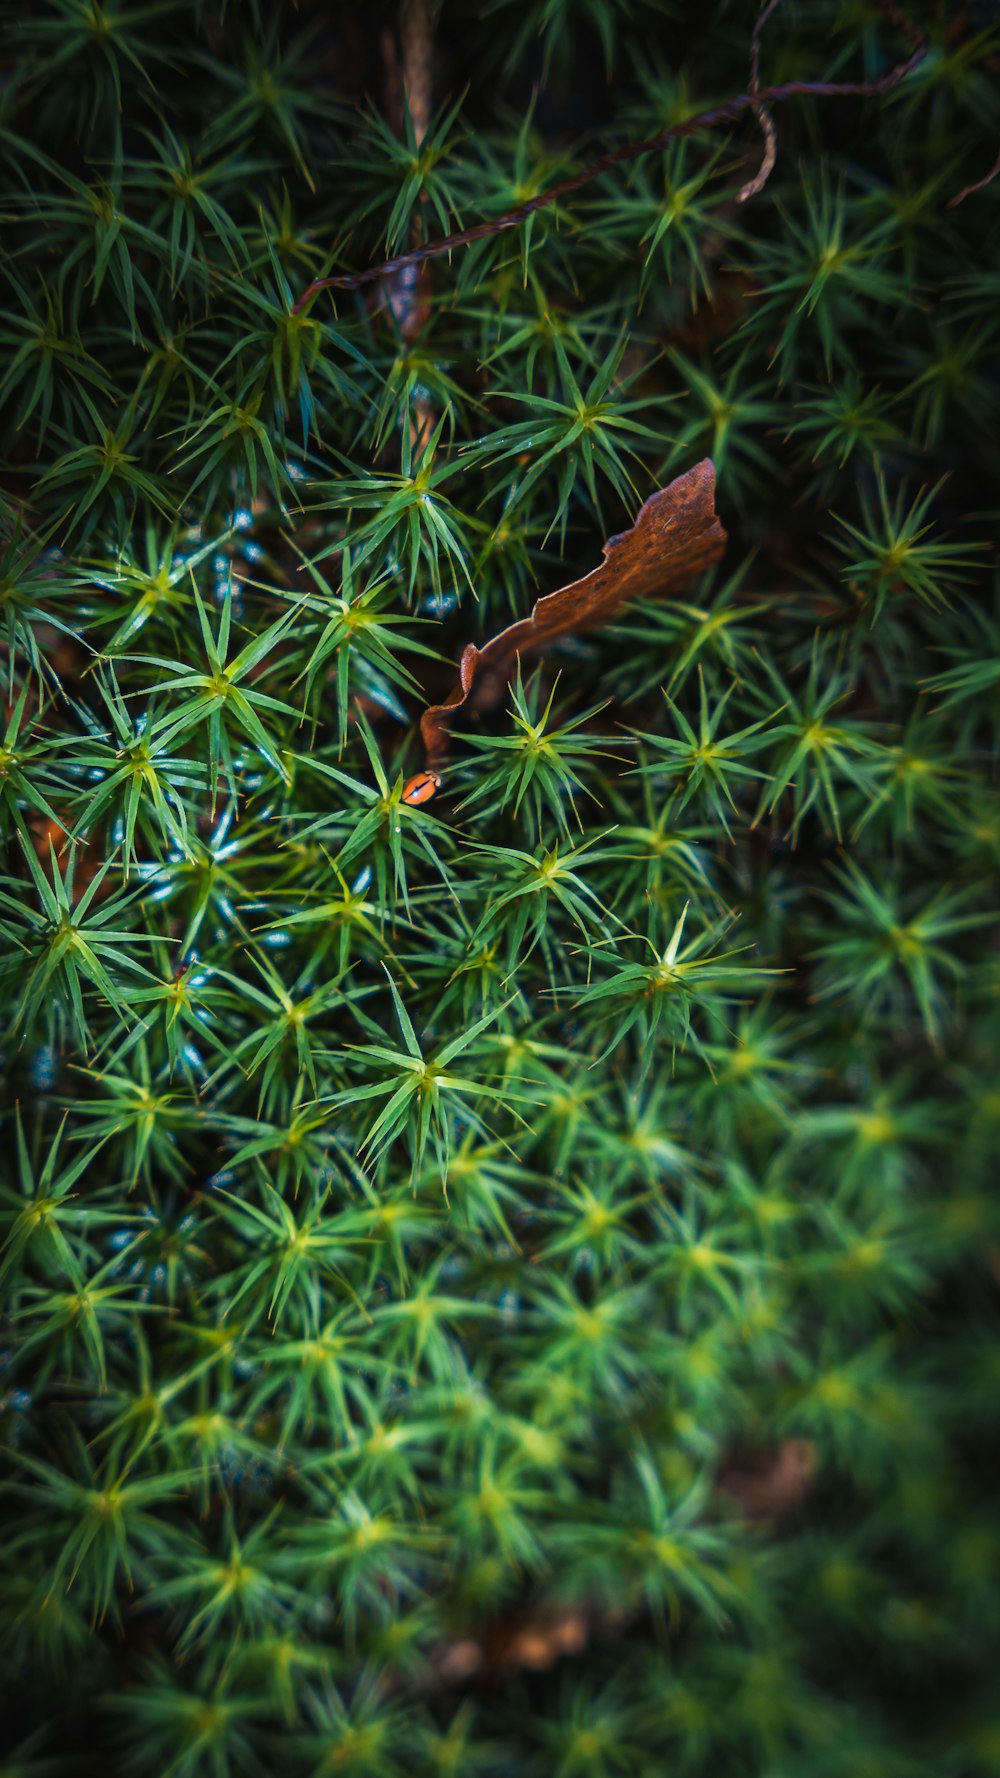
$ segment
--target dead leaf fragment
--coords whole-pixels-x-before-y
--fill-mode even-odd
[[[816,1447],[809,1439],[791,1438],[782,1441],[755,1466],[730,1467],[719,1476],[719,1486],[736,1504],[745,1518],[762,1519],[780,1516],[796,1508],[805,1498],[815,1477],[818,1460]]]
[[[442,704],[428,707],[421,718],[421,733],[429,768],[443,757],[449,745],[449,719],[465,705],[471,714],[482,712],[501,700],[521,654],[545,649],[559,639],[604,626],[633,601],[676,595],[720,558],[727,538],[714,507],[715,473],[711,460],[705,459],[645,501],[631,529],[608,540],[603,547],[604,563],[583,578],[539,599],[529,616],[510,625],[482,647],[469,643],[461,655],[458,686]]]
[[[563,1660],[580,1656],[594,1635],[616,1630],[634,1613],[603,1610],[596,1606],[577,1605],[565,1607],[539,1605],[534,1611],[486,1623],[477,1636],[462,1636],[432,1653],[424,1690],[475,1682],[496,1683],[519,1671],[545,1672]]]

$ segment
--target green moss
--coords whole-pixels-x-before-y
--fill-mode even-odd
[[[434,261],[430,274],[293,304],[312,280],[506,210],[616,147],[747,88],[752,3],[670,9],[648,0],[442,2],[435,17],[436,113],[424,142],[394,108],[381,46],[397,7],[41,2],[14,8],[4,50],[0,358],[4,475],[0,595],[7,719],[0,741],[5,1139],[0,1164],[4,1546],[0,1612],[10,1773],[400,1775],[974,1778],[998,1770],[995,1462],[997,993],[997,604],[990,590],[997,468],[998,181],[949,203],[993,164],[1000,121],[990,9],[917,6],[929,53],[891,93],[867,102],[804,96],[774,107],[779,159],[763,192],[737,203],[763,152],[752,117],[616,167],[521,225]],[[728,556],[682,596],[525,662],[502,708],[457,730],[437,796],[409,802],[421,707],[447,693],[458,653],[591,567],[647,494],[711,452]],[[764,80],[875,78],[907,52],[877,5],[787,3],[763,33]]]

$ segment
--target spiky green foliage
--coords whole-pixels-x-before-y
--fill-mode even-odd
[[[760,196],[736,202],[762,151],[754,120],[673,144],[411,278],[291,309],[309,280],[519,204],[597,153],[745,88],[755,6],[443,0],[436,13],[436,114],[422,143],[385,70],[397,6],[223,5],[201,0],[42,0],[9,18],[2,100],[3,820],[2,1568],[6,1774],[140,1773],[182,1778],[559,1774],[561,1778],[985,1778],[1000,1771],[995,1406],[1000,1360],[996,1286],[998,723],[1000,652],[990,549],[997,497],[998,181],[948,205],[993,164],[1000,123],[992,8],[921,4],[928,57],[891,95],[871,103],[803,98],[775,109],[779,163]],[[711,453],[730,550],[711,577],[523,667],[500,712],[459,732],[436,800],[406,800],[421,704],[447,691],[456,653],[590,567],[649,490]],[[868,0],[787,1],[764,33],[763,78],[874,77],[902,54],[892,26]]]

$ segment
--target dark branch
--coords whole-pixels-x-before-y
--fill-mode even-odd
[[[794,81],[743,93],[724,103],[666,127],[642,141],[628,143],[598,158],[574,176],[556,184],[500,216],[428,242],[356,273],[337,274],[313,281],[292,306],[292,314],[300,314],[318,293],[327,289],[356,290],[385,277],[522,225],[531,215],[576,192],[611,169],[664,148],[669,142],[734,120],[749,109],[761,117],[762,107],[796,97],[879,97],[893,89],[925,58],[927,41],[895,7],[887,4],[882,8],[914,46],[909,56],[878,79],[859,82],[822,82]],[[757,22],[756,35],[774,6],[768,6]]]
[[[759,101],[760,81],[760,47],[763,30],[766,23],[780,4],[780,0],[768,0],[755,22],[751,42],[749,94],[755,97],[754,111],[764,136],[765,148],[761,165],[753,179],[746,183],[738,194],[738,202],[743,203],[759,193],[764,187],[775,165],[777,156],[777,135],[772,116]]]
[[[986,187],[1000,175],[1000,153],[997,158],[986,174],[978,180],[968,185],[949,200],[947,208],[955,208],[976,192]]]

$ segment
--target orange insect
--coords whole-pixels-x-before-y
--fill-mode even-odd
[[[401,797],[401,801],[412,806],[418,806],[430,800],[442,786],[442,779],[435,771],[425,770],[411,777],[404,786]]]

